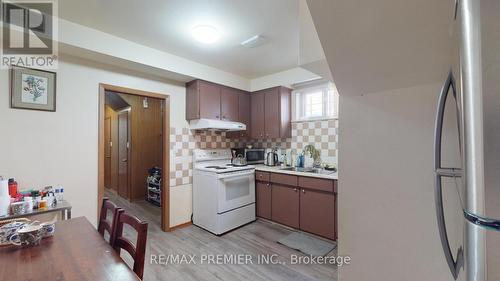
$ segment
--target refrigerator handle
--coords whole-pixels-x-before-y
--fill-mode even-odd
[[[450,71],[444,83],[439,96],[438,105],[435,123],[434,146],[434,161],[435,183],[435,199],[436,213],[439,232],[441,242],[447,263],[452,274],[455,280],[457,280],[460,270],[464,264],[464,255],[462,246],[459,248],[455,259],[452,254],[448,238],[445,221],[442,194],[442,177],[461,177],[461,169],[453,168],[441,168],[441,150],[442,134],[443,120],[447,98],[451,87],[455,99],[456,97],[455,81],[451,71]]]
[[[500,220],[491,218],[487,218],[480,216],[477,215],[467,211],[464,211],[464,216],[468,221],[472,223],[488,230],[500,231]]]

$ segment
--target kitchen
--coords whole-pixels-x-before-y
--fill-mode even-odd
[[[336,117],[336,93],[331,83],[323,81],[308,82],[306,86],[296,84],[296,91],[283,87],[267,89],[251,94],[204,81],[196,80],[187,84],[186,108],[186,118],[195,134],[212,133],[219,132],[222,142],[229,138],[239,145],[244,144],[243,148],[230,147],[225,150],[194,150],[193,195],[193,223],[219,235],[239,226],[254,221],[256,216],[331,239],[336,240],[335,219],[337,175],[334,162],[329,164],[325,160],[335,161],[335,147],[328,151],[330,141],[334,136],[335,130],[328,131],[330,125],[334,128],[336,120],[328,115]],[[214,204],[230,192],[245,195],[225,200],[227,205],[217,210],[218,219],[207,217],[207,213],[211,211],[210,203],[204,204],[211,194],[219,194],[210,200]],[[216,172],[222,182],[213,181],[203,172]],[[326,100],[317,107],[311,102],[314,97]],[[233,183],[224,184],[224,174],[230,174]],[[300,120],[301,113],[307,118],[323,119],[318,121]],[[238,191],[246,177],[245,187],[251,191]],[[292,98],[296,108],[301,110],[292,110]],[[241,180],[235,173],[241,169]],[[305,136],[309,139],[305,141],[297,141]],[[224,192],[214,187],[221,185]],[[321,152],[325,152],[325,156],[321,159]],[[321,142],[323,135],[325,142]],[[227,220],[229,225],[225,226]]]
[[[146,0],[69,0],[38,3],[14,0],[2,2],[2,34],[0,81],[0,182],[0,271],[11,280],[297,280],[384,281],[388,280],[483,281],[500,280],[498,245],[498,169],[498,119],[500,2],[496,0],[401,1],[297,0]],[[36,56],[41,63],[56,59],[52,65],[4,65]],[[120,95],[126,106],[112,106],[109,99]]]
[[[65,200],[71,206],[72,218],[66,223],[57,221],[54,240],[68,239],[72,223],[85,224],[80,218],[84,217],[107,238],[100,216],[106,206],[114,205],[149,225],[143,275],[146,280],[161,280],[185,275],[187,279],[201,279],[207,269],[215,276],[235,277],[231,267],[201,268],[193,273],[192,267],[183,265],[155,266],[147,262],[148,257],[182,253],[202,255],[212,254],[247,253],[254,257],[265,256],[286,263],[290,255],[309,256],[277,241],[294,233],[304,234],[289,240],[309,243],[309,251],[315,242],[320,244],[313,256],[334,257],[336,252],[335,203],[337,174],[313,173],[328,164],[329,169],[337,168],[338,118],[338,95],[321,52],[313,50],[321,45],[317,39],[307,49],[312,55],[302,59],[302,64],[323,61],[322,75],[318,75],[298,65],[300,35],[315,31],[305,2],[296,1],[258,2],[257,8],[244,1],[230,5],[217,3],[219,13],[203,1],[196,5],[175,1],[156,1],[154,6],[166,9],[148,9],[139,17],[143,20],[138,26],[129,22],[125,32],[118,23],[107,24],[108,13],[135,14],[134,5],[95,2],[96,5],[84,5],[79,1],[59,2],[59,57],[57,69],[53,70],[57,105],[51,112],[16,109],[7,98],[0,100],[4,109],[0,114],[9,126],[10,138],[2,140],[2,157],[18,159],[9,165],[0,165],[1,174],[18,180],[20,192],[51,186],[64,186]],[[251,169],[245,189],[254,196],[245,198],[248,214],[236,218],[233,224],[213,234],[198,226],[196,195],[196,151],[214,150],[225,152],[223,164],[254,162],[242,169]],[[163,157],[151,164],[141,161],[137,135],[131,134],[121,142],[105,129],[107,117],[114,128],[115,114],[128,112],[130,116],[130,131],[148,120],[134,112],[147,112],[157,107],[155,103],[161,103],[163,127],[161,132],[147,132],[155,138],[162,136]],[[128,180],[133,196],[110,183],[126,182],[127,175],[117,181],[103,173],[100,167],[114,167],[117,161],[103,161],[109,150],[118,148],[120,166],[135,167],[142,165],[154,165],[165,169],[161,175],[163,185],[161,207],[149,203],[137,191],[143,190],[146,179]],[[241,265],[238,270],[250,274],[248,278],[284,280],[291,276],[325,280],[336,277],[336,264],[283,266],[275,264],[271,266],[256,267]],[[198,18],[196,11],[209,11],[228,21],[228,25],[209,19]],[[294,202],[289,218],[279,205],[291,191]],[[321,208],[298,208],[310,205],[309,194],[325,196]],[[114,107],[110,95],[128,97],[129,111],[127,105]],[[324,213],[324,222],[310,225],[298,223]],[[2,85],[14,87],[9,71],[1,71]],[[241,206],[228,201],[224,206],[226,216],[231,215]],[[195,6],[195,10],[182,19],[175,16],[175,9],[188,10]],[[169,20],[169,27],[147,24],[150,17],[160,21]],[[207,43],[204,36],[215,30],[219,33],[214,43]],[[51,248],[45,237],[33,250]],[[97,239],[86,223],[87,239]],[[298,27],[299,18],[308,18],[301,32]],[[43,149],[24,143],[34,138]],[[306,144],[312,144],[317,149],[303,154]],[[172,29],[180,23],[188,36]],[[224,127],[229,123],[239,123],[237,129]],[[229,31],[230,24],[237,24],[241,29]],[[319,188],[308,179],[322,180]],[[136,173],[142,175],[148,172],[141,167]],[[129,56],[136,53],[145,54],[144,58]],[[72,165],[67,165],[68,159],[79,159]],[[215,246],[207,247],[199,245],[204,241]],[[125,255],[123,259],[132,268],[129,257]],[[20,123],[27,125],[26,130],[18,129]],[[231,148],[240,149],[232,157]],[[249,146],[255,154],[244,152]],[[278,12],[281,24],[275,25]],[[227,250],[221,252],[216,249],[217,245]],[[89,14],[95,15],[96,21],[90,20]],[[152,27],[152,34],[142,32]],[[45,272],[48,279],[54,271]],[[294,167],[297,171],[280,170]],[[127,158],[126,150],[134,152]],[[97,47],[90,42],[102,42]],[[115,110],[113,115],[105,105]],[[28,118],[39,122],[29,123]]]

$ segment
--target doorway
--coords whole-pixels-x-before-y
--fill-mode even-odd
[[[130,178],[129,161],[129,145],[130,141],[129,132],[129,112],[126,110],[118,113],[118,119],[117,117],[118,126],[117,140],[118,150],[117,157],[118,169],[117,180],[118,184],[117,189],[117,193],[122,197],[131,200],[130,193],[129,176]],[[111,169],[107,171],[105,169],[105,174],[108,174],[112,177]],[[112,188],[109,186],[105,186],[105,188]]]
[[[132,202],[142,201],[146,200],[160,206],[161,212],[161,227],[163,231],[170,231],[169,222],[169,138],[170,116],[169,96],[155,93],[104,84],[100,84],[99,91],[99,172],[98,195],[98,213],[105,192],[111,192],[123,199]],[[155,183],[161,182],[160,189],[153,189],[154,193],[149,192],[149,182],[152,171],[156,172]],[[158,196],[152,200],[150,194]]]

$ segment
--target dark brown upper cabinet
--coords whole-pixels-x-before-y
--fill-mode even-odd
[[[221,119],[225,121],[239,121],[239,115],[238,117],[239,109],[239,105],[238,101],[239,97],[239,90],[234,89],[225,87],[221,87]]]
[[[199,108],[199,112],[197,118],[220,119],[221,111],[221,100],[220,87],[217,85],[209,83],[199,82],[201,83],[197,83],[197,87],[198,103],[197,107]]]
[[[248,92],[240,91],[237,96],[238,98],[237,104],[238,106],[238,116],[237,121],[246,125],[247,129],[244,131],[226,132],[226,136],[230,138],[245,138],[250,137],[250,125],[251,121],[250,102],[250,95]]]
[[[284,138],[291,137],[291,90],[284,87],[276,87],[255,92],[250,94],[250,93],[224,86],[201,80],[195,80],[186,84],[186,120],[193,120],[202,118],[229,121],[236,121],[244,124],[248,127],[246,131],[230,132],[225,135],[231,138],[245,138],[249,137],[255,139]]]
[[[186,120],[193,120],[202,118],[229,121],[237,121],[238,117],[238,90],[201,80],[194,80],[186,84]]]
[[[265,118],[264,113],[265,111],[264,106],[265,92],[261,92],[251,93],[251,126],[251,138],[256,139],[261,139],[265,137]]]
[[[242,131],[240,132],[242,137],[248,137],[250,136],[251,124],[251,111],[250,94],[244,91],[240,92],[238,101],[239,105],[239,119],[238,121],[246,125],[247,126],[247,130],[246,131]]]
[[[273,138],[284,138],[291,137],[291,90],[284,87],[276,87],[259,91],[252,94],[251,103],[251,122],[252,126],[251,131],[251,137],[256,139]]]

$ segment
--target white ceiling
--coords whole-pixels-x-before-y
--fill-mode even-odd
[[[454,0],[437,1],[433,0],[385,0],[369,1],[335,0],[324,1],[308,0],[308,6],[334,79],[340,94],[358,95],[439,82],[445,79],[450,65],[450,58],[451,42],[449,38],[451,24],[453,20]]]
[[[251,79],[289,69],[298,66],[299,46],[299,0],[212,0],[149,0],[145,1],[129,0],[59,0],[59,17],[86,26],[147,46],[179,56]],[[222,34],[221,40],[212,45],[205,45],[194,40],[191,35],[192,27],[201,24],[214,25]],[[249,50],[238,44],[242,41],[258,33],[269,39],[266,44]]]

